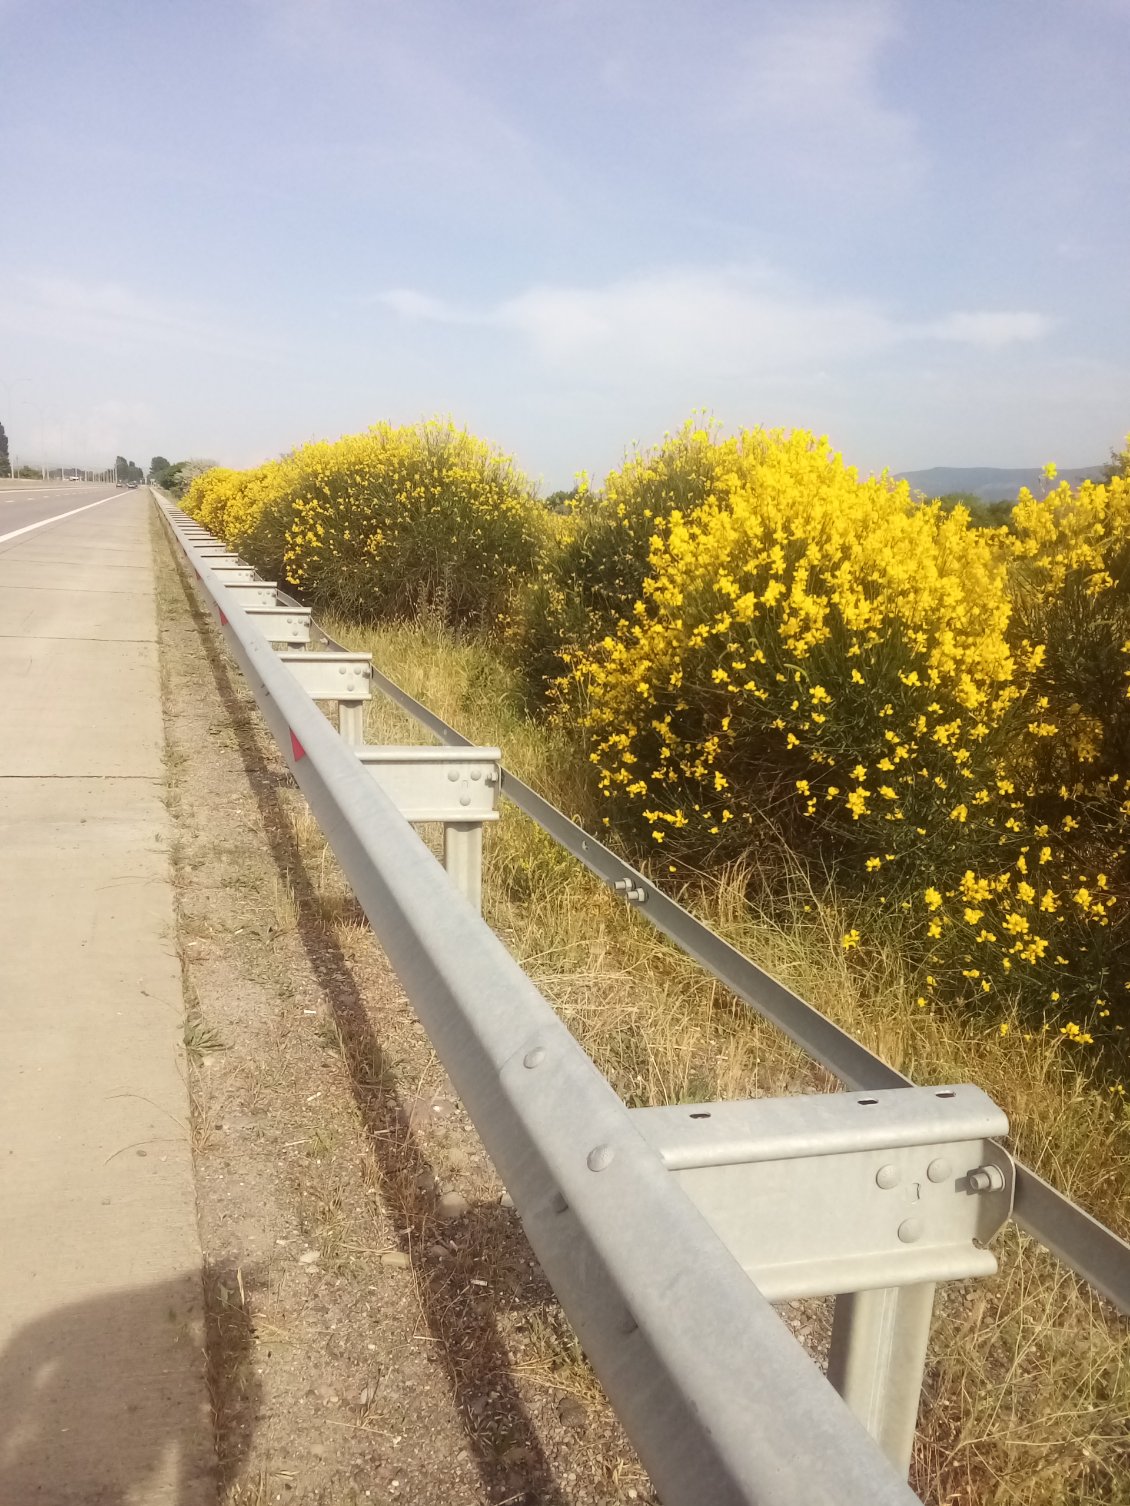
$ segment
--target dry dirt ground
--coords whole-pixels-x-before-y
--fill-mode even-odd
[[[155,522],[170,804],[176,827],[174,859],[192,1091],[199,1225],[205,1260],[208,1369],[223,1503],[481,1503],[567,1506],[654,1499],[645,1476],[589,1373],[475,1135],[379,947],[359,914],[213,625],[202,616],[160,525]]]

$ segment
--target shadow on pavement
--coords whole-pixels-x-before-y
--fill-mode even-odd
[[[201,1276],[195,1271],[172,1280],[121,1291],[58,1308],[18,1329],[0,1352],[0,1506],[122,1506],[140,1499],[164,1506],[214,1506],[218,1487],[212,1420],[200,1378],[205,1364],[200,1326]],[[235,1343],[246,1343],[251,1329],[247,1323]]]

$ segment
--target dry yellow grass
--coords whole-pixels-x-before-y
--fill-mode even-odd
[[[944,1291],[939,1301],[912,1480],[925,1501],[948,1506],[1052,1506],[1130,1501],[1130,1353],[1126,1324],[1028,1238],[1011,1226],[996,1242],[1002,1269],[995,1279]],[[488,838],[484,912],[628,1103],[646,1104],[835,1089],[834,1080],[657,934],[516,810],[510,808]],[[750,873],[732,869],[686,882],[681,898],[702,918],[891,1063],[920,1082],[976,1081],[1008,1111],[1015,1152],[1121,1233],[1130,1227],[1130,1129],[1125,1112],[1058,1036],[1011,1027],[942,1009],[917,1007],[895,949],[879,940],[848,957],[839,941],[854,919],[829,898],[807,889],[797,870],[786,901],[758,905]],[[525,717],[518,688],[489,647],[473,640],[458,642],[428,624],[376,630],[328,621],[327,629],[348,647],[370,649],[378,666],[466,735],[502,746],[506,765],[582,822],[589,813],[584,765],[570,739]],[[428,741],[418,725],[378,697],[368,711],[368,742]]]

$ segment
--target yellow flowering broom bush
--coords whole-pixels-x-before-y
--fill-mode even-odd
[[[572,674],[559,690],[562,707],[579,702],[610,824],[639,830],[656,848],[711,863],[746,855],[772,834],[830,875],[890,907],[923,965],[923,989],[976,997],[1003,989],[1092,1016],[1104,1008],[1117,959],[1110,919],[1118,904],[1106,874],[1084,874],[1067,887],[1073,852],[1041,817],[1030,775],[1056,731],[1039,679],[1046,652],[1016,630],[1011,591],[1012,550],[990,530],[973,530],[965,513],[917,504],[906,487],[884,478],[863,481],[812,434],[752,430],[725,444],[718,484],[688,513],[673,507],[650,538],[646,575],[637,601],[596,646],[571,652]],[[614,497],[632,478],[619,477],[605,492]]]
[[[691,515],[708,496],[721,496],[736,479],[739,441],[722,437],[714,425],[691,420],[656,452],[635,454],[620,471],[610,473],[601,492],[594,492],[582,476],[570,511],[537,575],[525,583],[516,605],[511,633],[515,662],[536,702],[559,688],[571,653],[598,642],[632,611],[642,592],[653,540],[663,535],[672,512]]]
[[[285,539],[291,515],[291,486],[295,472],[289,458],[244,471],[214,468],[196,479],[186,495],[183,507],[268,578],[283,578]]]
[[[183,510],[221,538],[227,539],[227,514],[229,506],[241,483],[244,473],[221,467],[215,467],[204,472],[192,482],[183,500]]]
[[[965,511],[921,504],[888,477],[863,480],[812,434],[751,430],[732,437],[692,421],[653,452],[637,453],[595,493],[583,483],[567,519],[547,519],[524,479],[498,451],[447,423],[377,427],[242,473],[216,468],[195,481],[184,506],[268,575],[279,575],[319,607],[370,620],[430,615],[449,626],[511,624],[511,644],[531,687],[587,739],[609,825],[640,836],[651,851],[714,864],[747,857],[770,837],[806,859],[812,871],[891,914],[920,975],[920,999],[1020,999],[1076,1045],[1118,1034],[1127,1007],[1130,789],[1130,479],[1021,496],[1008,529],[974,529]],[[857,926],[842,938],[848,949],[868,943]]]
[[[278,573],[315,606],[368,620],[405,618],[425,610],[451,626],[493,624],[504,610],[517,579],[530,572],[543,540],[543,522],[530,485],[508,458],[483,441],[447,423],[431,422],[402,427],[380,424],[363,433],[304,446],[282,460],[247,472],[213,471],[198,480],[186,499],[185,508],[229,542],[261,571]]]
[[[1047,648],[1036,677],[1058,735],[1045,744],[1033,778],[1050,788],[1080,795],[1098,780],[1115,782],[1125,796],[1125,779],[1130,770],[1130,477],[1115,476],[1104,486],[1085,481],[1075,493],[1064,483],[1039,500],[1022,490],[1013,513],[1013,594],[1018,624]]]
[[[1084,481],[1075,492],[1063,483],[1039,499],[1023,490],[1013,511],[1010,545],[1015,630],[1044,645],[1031,679],[1039,730],[1055,732],[1023,743],[1017,767],[1039,846],[1033,847],[1040,872],[1047,877],[1041,901],[1061,934],[1086,928],[1088,961],[1078,972],[1093,983],[1092,1017],[1100,1030],[1118,1032],[1130,1001],[1130,530],[1130,477],[1112,468],[1105,486]],[[1085,1012],[1082,983],[1071,992]],[[1058,982],[1055,993],[1066,1001],[1069,992]],[[1071,952],[1057,941],[1056,952]]]
[[[542,538],[540,517],[530,484],[505,456],[481,440],[447,423],[430,422],[404,428],[381,423],[363,434],[303,447],[292,459],[296,470],[285,556],[287,579],[316,604],[363,619],[406,618],[425,610],[450,626],[492,626],[504,611],[516,580],[532,569]]]
[[[1009,567],[1010,637],[1024,666],[1022,712],[1000,754],[998,788],[1009,797],[997,863],[939,878],[915,896],[915,915],[926,923],[927,956],[923,1000],[935,992],[950,998],[956,991],[1018,994],[1071,1044],[1087,1046],[1101,1039],[1125,1054],[1130,962],[1130,873],[1127,857],[1130,821],[1130,482],[1114,474],[1105,487],[1086,482],[1074,493],[1063,483],[1040,499],[1022,490],[1006,530],[993,540]]]

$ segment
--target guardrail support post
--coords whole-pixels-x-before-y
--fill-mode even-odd
[[[481,910],[482,882],[482,823],[453,822],[444,824],[444,866],[449,876],[475,909]]]
[[[338,702],[338,730],[343,741],[350,746],[364,746],[364,724],[365,700],[348,701]]]
[[[906,1474],[910,1467],[929,1336],[935,1286],[931,1282],[839,1295],[836,1300],[827,1377],[892,1462]]]

